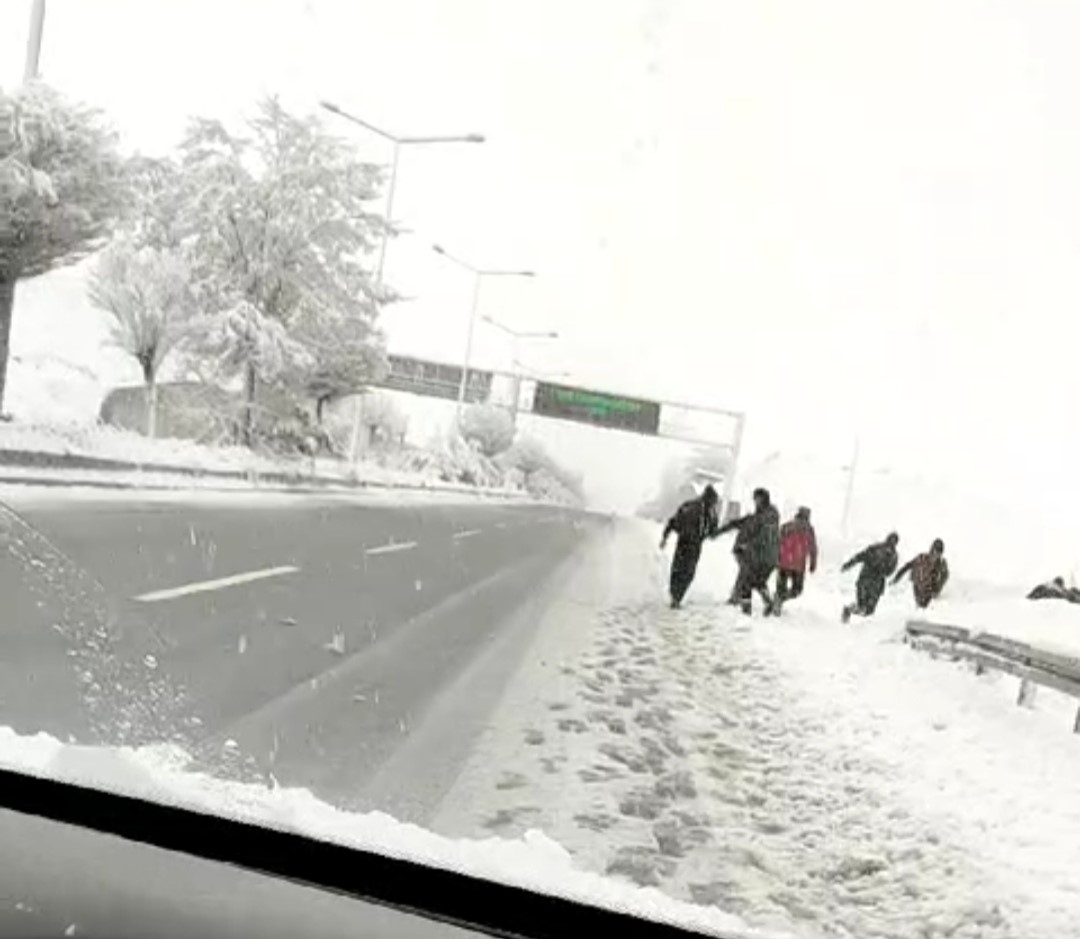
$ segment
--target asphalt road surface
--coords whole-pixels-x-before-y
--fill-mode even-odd
[[[250,495],[223,498],[50,492],[15,486],[0,489],[0,596],[4,597],[0,650],[0,724],[81,742],[109,739],[121,698],[140,710],[145,740],[171,735],[217,771],[246,772],[287,785],[303,785],[340,806],[381,809],[420,823],[431,813],[528,647],[540,612],[588,536],[602,523],[593,516],[548,507],[444,500],[396,502],[375,497]]]

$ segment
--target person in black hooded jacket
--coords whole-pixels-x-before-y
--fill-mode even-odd
[[[679,608],[695,576],[704,540],[717,537],[719,523],[718,510],[718,495],[712,485],[707,485],[701,496],[683,503],[666,525],[661,539],[660,548],[664,549],[671,534],[675,534],[677,538],[676,548],[670,570],[669,589],[672,609]]]
[[[856,585],[856,603],[846,606],[842,613],[842,619],[846,624],[854,613],[866,617],[872,616],[885,590],[888,578],[896,571],[899,561],[897,550],[899,537],[895,532],[888,535],[884,541],[867,547],[844,564],[841,569],[845,572],[858,565],[862,565]]]
[[[733,520],[720,527],[718,535],[736,529],[738,533],[733,550],[738,564],[738,573],[731,601],[740,606],[743,612],[748,615],[752,612],[752,596],[755,591],[760,594],[765,604],[765,615],[771,615],[775,610],[775,600],[769,592],[768,582],[779,561],[779,540],[780,519],[778,511],[772,503],[770,493],[765,488],[757,488],[753,494],[755,509],[753,513]]]

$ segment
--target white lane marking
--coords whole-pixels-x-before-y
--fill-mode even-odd
[[[417,547],[417,542],[411,541],[407,542],[395,543],[365,550],[365,554],[371,556],[394,553],[411,550]]]
[[[142,602],[154,602],[183,596],[196,593],[215,590],[299,571],[298,567],[289,565],[242,573],[212,580],[197,582],[172,588],[151,592],[137,596],[133,599]]]
[[[469,538],[481,533],[481,531],[477,529],[472,529],[459,532],[454,534],[453,538],[457,540]]]

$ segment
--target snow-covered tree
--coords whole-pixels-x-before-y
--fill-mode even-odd
[[[316,420],[321,425],[326,405],[344,396],[363,392],[369,385],[385,376],[389,367],[382,336],[363,320],[333,315],[303,318],[293,329],[293,333],[310,355],[310,363],[292,376],[292,384],[302,396],[314,401]]]
[[[0,401],[2,405],[17,282],[79,260],[100,247],[109,234],[120,209],[123,194],[122,161],[116,148],[116,139],[99,112],[66,99],[40,82],[32,82],[11,95],[0,90]]]
[[[180,167],[172,158],[154,158],[137,155],[126,162],[125,169],[125,195],[122,220],[122,226],[127,237],[135,244],[160,250],[181,251],[188,232],[184,209],[185,194]]]
[[[365,428],[368,443],[401,441],[407,431],[408,423],[406,416],[394,400],[383,394],[368,393],[361,400],[361,425]]]
[[[378,244],[386,223],[367,208],[378,192],[382,171],[360,161],[347,143],[325,131],[318,117],[294,117],[273,98],[263,102],[241,135],[215,120],[194,120],[181,148],[181,177],[186,230],[202,307],[209,317],[203,347],[227,373],[244,377],[246,409],[240,432],[248,444],[257,381],[286,383],[315,368],[317,358],[302,340],[303,324],[318,320],[323,336],[332,320],[348,321],[356,336],[376,338],[375,326],[380,303],[388,297],[373,286],[365,260]]]
[[[521,473],[527,490],[535,497],[577,505],[584,504],[585,498],[583,478],[559,464],[542,443],[534,438],[525,437],[519,440],[499,459],[504,466]]]
[[[165,248],[139,247],[129,239],[114,241],[101,255],[91,275],[88,290],[90,301],[111,316],[111,336],[113,343],[136,359],[141,369],[147,392],[147,432],[150,437],[156,436],[157,408],[157,379],[162,363],[191,333],[195,310],[188,266],[179,251]]]
[[[460,431],[465,440],[476,444],[482,454],[490,458],[494,457],[506,451],[512,446],[516,434],[516,430],[512,416],[507,409],[489,404],[472,405],[463,412],[460,427]]]

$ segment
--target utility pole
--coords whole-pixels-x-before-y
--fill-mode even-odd
[[[842,531],[845,537],[850,535],[849,527],[857,469],[860,456],[860,436],[856,435],[850,464],[842,518]]]

